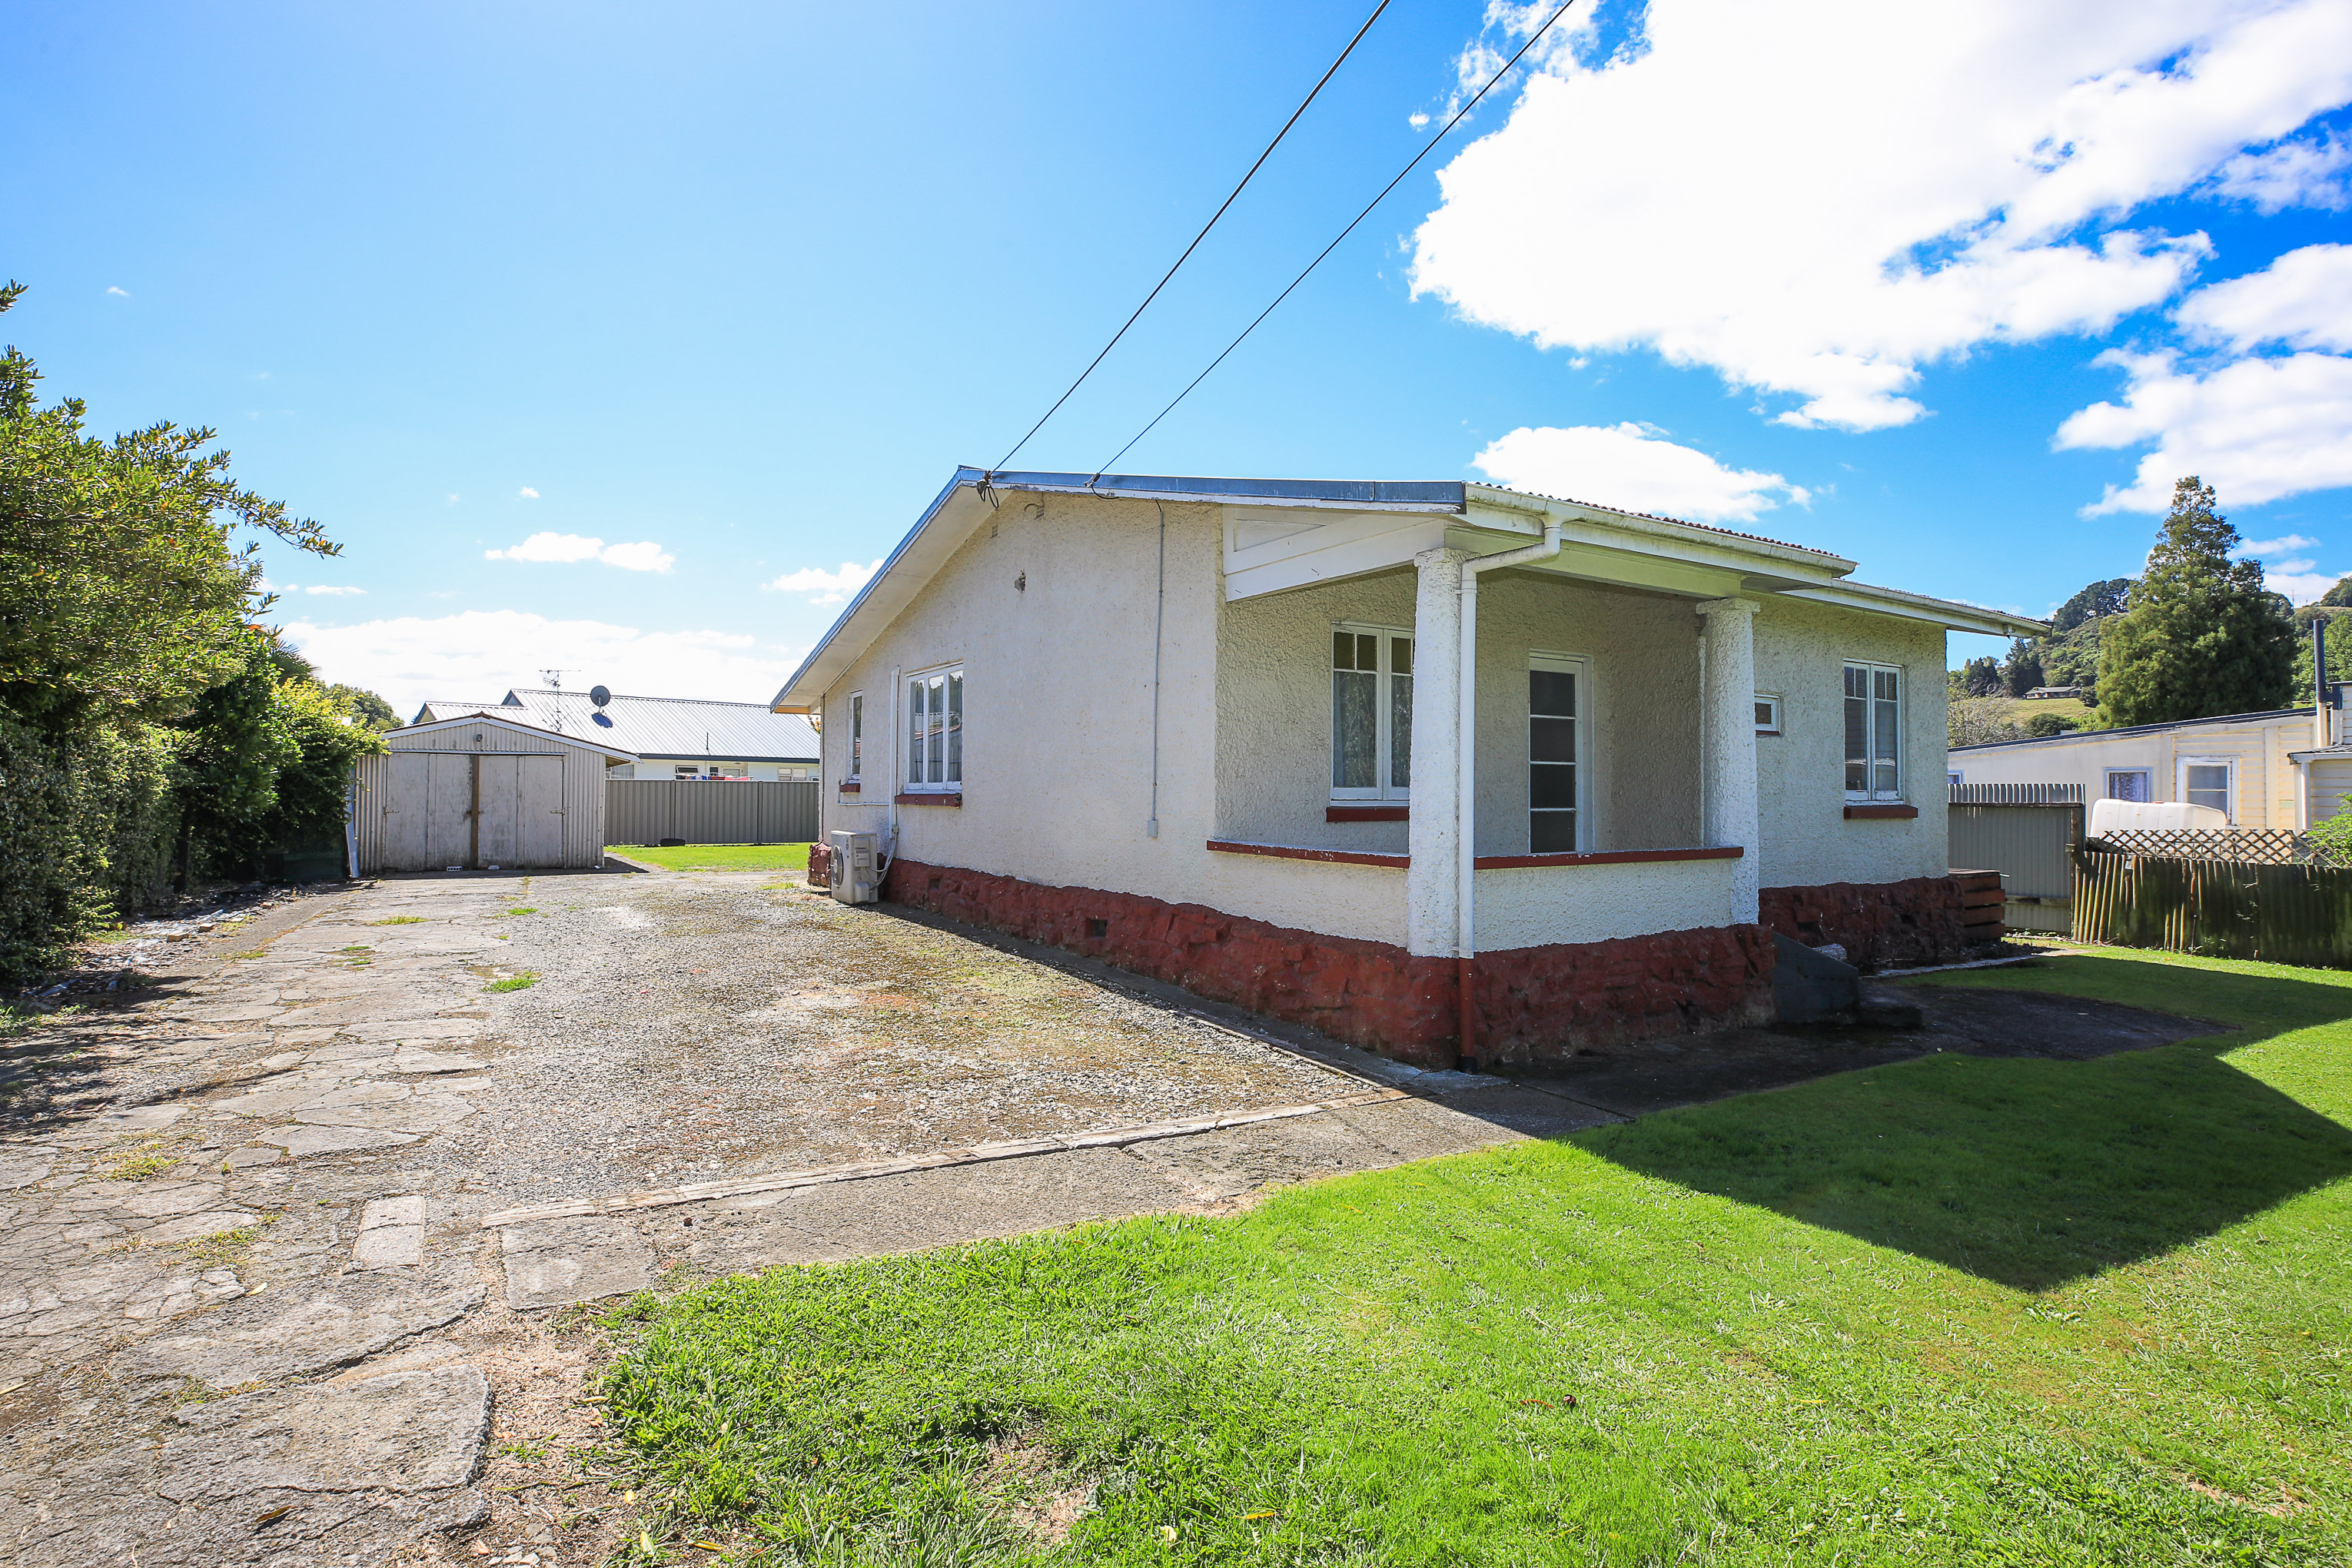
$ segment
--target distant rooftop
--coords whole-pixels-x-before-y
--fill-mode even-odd
[[[561,732],[590,737],[644,757],[723,761],[813,763],[820,756],[815,728],[803,716],[772,713],[764,704],[614,694],[600,710],[584,691],[520,688],[493,701],[432,700],[422,705],[413,723],[477,712],[515,711],[520,721]]]

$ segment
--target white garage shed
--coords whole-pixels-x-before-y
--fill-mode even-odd
[[[388,754],[362,759],[356,769],[352,856],[355,873],[478,869],[594,868],[603,865],[606,768],[635,757],[595,742],[487,715],[472,715],[395,730],[385,736]]]

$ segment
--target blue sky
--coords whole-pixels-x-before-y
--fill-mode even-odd
[[[271,552],[282,614],[326,671],[394,698],[491,696],[551,663],[620,689],[763,700],[835,613],[843,572],[886,552],[959,462],[993,463],[1146,290],[1370,8],[1307,1],[1286,6],[270,6],[95,5],[21,9],[5,38],[0,270],[32,286],[5,330],[105,432],[163,418],[218,427],[243,481],[323,521],[346,552],[327,563]],[[2346,211],[2352,34],[2341,0],[2171,0],[2161,5],[1798,4],[1761,16],[1732,0],[1600,0],[1562,27],[1223,368],[1120,466],[1129,471],[1496,479],[1819,544],[1859,559],[1861,578],[2041,614],[2089,580],[2137,571],[2175,466],[2197,466],[2298,598],[2352,567],[2352,223]],[[1020,461],[1090,470],[1112,454],[1386,180],[1528,24],[1512,5],[1398,0],[1163,300]]]

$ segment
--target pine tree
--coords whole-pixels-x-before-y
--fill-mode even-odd
[[[2178,481],[2173,505],[2124,614],[2111,624],[2103,638],[2098,689],[2106,712],[2116,725],[2157,723],[2283,707],[2293,700],[2294,633],[2286,599],[2265,589],[2260,563],[2229,559],[2241,536],[2214,509],[2216,493],[2192,475]]]

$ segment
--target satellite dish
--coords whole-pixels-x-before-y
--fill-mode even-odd
[[[589,694],[593,703],[599,707],[603,707],[608,703],[612,695],[607,688],[602,685],[597,685],[592,689]]]

